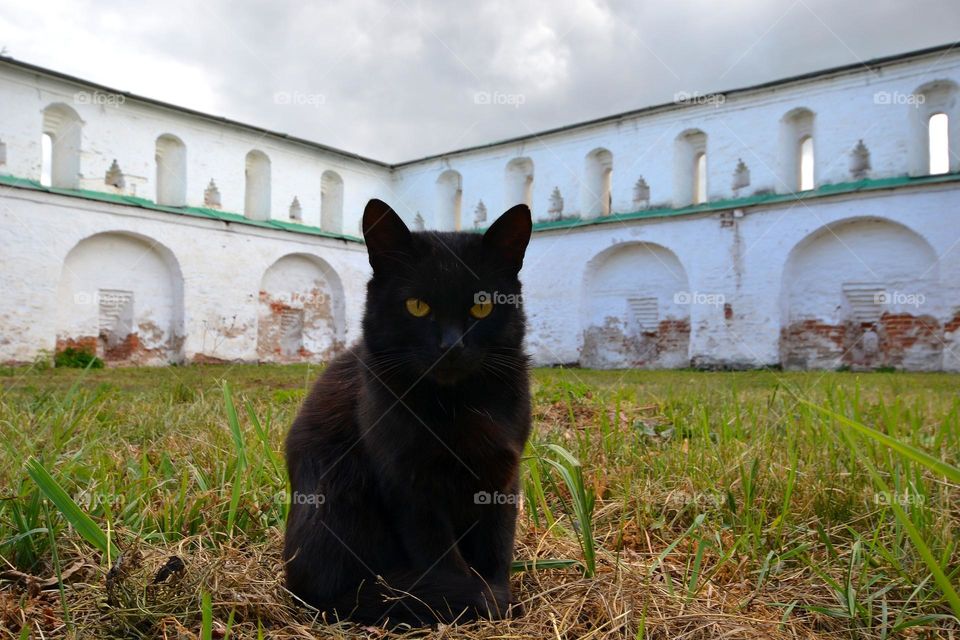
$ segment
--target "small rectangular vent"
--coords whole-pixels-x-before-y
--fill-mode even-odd
[[[842,284],[842,291],[850,307],[853,319],[861,323],[873,323],[879,321],[883,311],[883,302],[885,295],[886,287],[880,283],[847,282]]]
[[[657,331],[659,323],[659,318],[658,299],[655,297],[628,297],[628,305],[633,322],[638,329],[642,332],[653,332]]]
[[[294,356],[298,355],[303,345],[304,314],[302,309],[286,308],[280,312],[281,348],[284,356]]]
[[[101,335],[106,337],[108,346],[112,346],[122,341],[133,332],[134,304],[134,295],[132,291],[108,289],[99,289],[97,295],[99,322],[99,331]]]

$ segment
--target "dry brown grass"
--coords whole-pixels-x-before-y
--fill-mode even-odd
[[[889,513],[875,504],[869,478],[849,465],[849,452],[815,416],[804,414],[773,388],[781,374],[634,373],[623,378],[578,371],[573,380],[559,372],[538,372],[535,388],[535,441],[562,443],[583,461],[586,481],[597,497],[593,517],[597,575],[586,579],[578,568],[539,570],[515,574],[512,585],[526,612],[518,618],[400,631],[326,622],[284,590],[279,507],[272,500],[283,482],[251,438],[248,452],[252,482],[244,492],[234,532],[227,534],[226,518],[233,453],[215,377],[194,368],[183,371],[107,371],[91,374],[90,392],[77,394],[70,406],[53,403],[71,382],[62,374],[27,380],[36,387],[0,394],[0,425],[27,425],[6,435],[10,444],[0,454],[0,638],[200,638],[202,594],[211,594],[214,638],[563,638],[620,639],[807,638],[960,637],[960,625],[947,617],[931,618],[892,637],[883,621],[945,615],[950,611]],[[956,465],[960,414],[953,377],[874,377],[859,397],[857,410],[868,422],[899,421],[899,434],[919,446],[939,442],[938,455]],[[100,507],[90,512],[100,525],[110,527],[124,554],[110,563],[93,551],[51,506],[48,511],[18,464],[36,454],[78,501],[97,491],[117,496],[109,515]],[[225,372],[259,416],[273,415],[269,446],[276,451],[312,373],[300,368],[239,368]],[[918,482],[925,536],[956,580],[960,489],[910,466],[884,468]],[[582,558],[581,547],[564,504],[572,498],[563,483],[551,482],[547,498],[559,523],[553,530],[521,508],[515,556],[519,559]],[[867,613],[853,618],[815,612],[840,607],[834,583],[853,585]],[[793,377],[817,398],[853,382],[831,373],[827,379]],[[800,433],[797,483],[783,512],[791,433]],[[746,498],[743,472],[757,460],[757,495]],[[879,406],[890,397],[903,398],[900,410]],[[115,386],[104,396],[91,390],[105,381]],[[47,525],[53,525],[57,556],[53,557]],[[700,516],[705,518],[694,536],[686,533]],[[744,388],[731,398],[730,380]],[[47,431],[69,429],[54,439]]]
[[[425,630],[389,630],[348,624],[328,624],[297,602],[282,585],[281,532],[274,530],[267,541],[250,545],[237,538],[228,544],[212,545],[206,539],[190,538],[169,547],[139,543],[126,549],[117,564],[124,566],[110,589],[99,558],[81,547],[62,555],[65,565],[84,565],[64,586],[74,632],[64,623],[59,590],[54,586],[32,591],[24,582],[0,590],[0,619],[8,637],[19,637],[21,626],[27,625],[37,637],[155,637],[186,640],[199,637],[201,592],[210,592],[216,614],[213,637],[224,637],[230,619],[232,637],[256,639],[259,627],[269,638],[592,638],[597,640],[636,637],[641,624],[649,639],[763,638],[768,639],[849,637],[835,621],[815,615],[791,615],[783,622],[784,609],[767,603],[811,598],[809,581],[802,575],[766,586],[760,599],[741,571],[726,571],[703,583],[694,597],[688,599],[682,589],[672,594],[665,583],[665,572],[680,582],[692,553],[678,550],[650,576],[649,571],[661,549],[649,548],[645,553],[626,549],[619,555],[602,554],[595,578],[583,579],[578,570],[540,570],[515,576],[512,584],[527,613],[515,619],[471,623]],[[575,541],[536,531],[525,521],[517,557],[577,557],[580,551]],[[152,583],[172,555],[182,560],[184,568],[157,585]]]

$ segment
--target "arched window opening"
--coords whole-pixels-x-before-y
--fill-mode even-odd
[[[694,165],[694,191],[693,204],[701,204],[707,202],[707,160],[705,152],[700,152],[695,156]]]
[[[612,153],[608,150],[603,148],[598,148],[587,154],[585,161],[584,178],[582,182],[582,217],[589,218],[603,216],[609,216],[612,212],[612,181],[613,159]]]
[[[271,184],[271,167],[269,157],[259,150],[252,150],[246,155],[245,172],[245,196],[244,213],[246,217],[256,220],[270,220]]]
[[[506,198],[505,207],[509,208],[517,204],[525,204],[532,208],[533,194],[534,168],[532,159],[523,157],[511,160],[507,165],[506,172]]]
[[[960,86],[954,80],[942,78],[924,84],[916,89],[911,96],[908,113],[911,129],[911,136],[909,148],[910,176],[939,175],[960,171],[960,131],[955,124],[960,121]]]
[[[814,156],[813,137],[808,135],[801,139],[799,149],[799,162],[798,160],[799,171],[798,180],[799,190],[803,191],[814,189]]]
[[[82,123],[77,113],[70,107],[59,103],[48,106],[43,113],[41,148],[41,183],[58,188],[73,189],[79,188]]]
[[[321,175],[321,229],[333,233],[343,233],[343,180],[336,171],[328,170]]]
[[[170,134],[165,134],[157,137],[155,149],[156,173],[156,202],[161,205],[177,207],[185,206],[187,189],[186,178],[186,147],[180,139]]]
[[[460,173],[452,169],[443,172],[437,180],[437,209],[435,223],[435,229],[448,231],[461,229],[462,223],[461,211],[462,205],[462,177]]]
[[[949,134],[949,119],[946,113],[937,113],[930,116],[928,120],[928,141],[929,163],[929,174],[934,175],[950,173]]]

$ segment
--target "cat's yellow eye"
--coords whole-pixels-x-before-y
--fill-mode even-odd
[[[483,319],[491,314],[493,307],[492,301],[485,301],[473,305],[470,309],[470,315],[477,319]]]
[[[406,310],[413,316],[419,318],[423,317],[430,313],[430,306],[425,302],[417,298],[408,298],[405,302]]]

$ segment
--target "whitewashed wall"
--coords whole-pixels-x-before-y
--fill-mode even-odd
[[[802,107],[814,112],[815,184],[850,182],[851,152],[862,139],[870,153],[870,179],[912,174],[910,154],[926,148],[925,131],[916,129],[916,113],[925,109],[917,103],[913,92],[929,83],[944,80],[960,85],[960,51],[917,58],[871,71],[817,77],[783,86],[715,98],[702,97],[703,104],[669,105],[649,112],[591,125],[578,127],[485,148],[454,153],[398,166],[394,190],[409,221],[420,211],[429,227],[432,223],[437,179],[445,170],[457,170],[463,177],[463,217],[471,227],[475,205],[482,199],[492,219],[517,202],[508,199],[507,165],[513,158],[529,157],[534,165],[533,208],[536,219],[547,219],[552,190],[558,187],[564,200],[564,217],[581,214],[581,186],[587,154],[603,147],[613,154],[612,201],[614,212],[634,212],[633,187],[641,175],[649,185],[652,206],[684,206],[674,202],[674,159],[677,139],[682,133],[697,129],[707,134],[707,187],[710,201],[760,193],[784,193],[792,191],[793,175],[782,159],[781,120],[793,110]],[[750,185],[736,194],[732,180],[739,158],[750,170]],[[946,108],[951,111],[953,136],[960,142],[960,97],[956,95]],[[960,170],[960,153],[954,153],[952,171]]]
[[[89,336],[83,318],[96,313],[95,298],[98,288],[126,288],[122,280],[118,284],[116,271],[129,270],[158,280],[167,276],[157,272],[161,264],[149,251],[99,255],[99,268],[84,270],[65,264],[68,253],[84,240],[98,234],[132,235],[146,240],[145,247],[167,252],[174,257],[182,279],[183,338],[182,359],[188,361],[221,360],[257,361],[258,316],[261,308],[260,288],[267,270],[284,256],[304,254],[322,261],[335,273],[343,292],[342,326],[336,329],[346,343],[358,339],[365,285],[370,273],[363,244],[181,216],[31,191],[16,189],[3,192],[0,208],[0,254],[4,262],[0,275],[0,327],[0,361],[31,361],[40,350],[54,350],[58,336],[58,320],[77,312],[80,325],[67,323],[67,327]],[[151,287],[146,293],[155,297],[167,296],[169,291]],[[68,293],[59,292],[62,278],[74,285]],[[145,304],[139,296],[137,306]]]
[[[784,116],[801,107],[812,111],[816,186],[852,182],[853,149],[861,139],[870,151],[870,180],[922,174],[926,136],[921,123],[935,110],[950,114],[954,173],[960,169],[960,51],[913,57],[870,70],[828,74],[786,84],[669,106],[515,141],[392,166],[116,94],[73,81],[0,63],[0,139],[6,150],[0,173],[38,181],[43,109],[63,102],[83,119],[79,188],[116,193],[103,179],[114,159],[124,173],[124,193],[152,200],[156,197],[155,141],[163,134],[174,134],[186,145],[187,205],[202,206],[204,188],[215,178],[225,211],[241,213],[244,207],[244,163],[250,149],[266,152],[271,161],[271,219],[284,220],[296,195],[306,224],[319,225],[323,171],[335,170],[344,182],[343,233],[356,236],[364,203],[373,196],[388,200],[412,226],[418,213],[428,228],[451,228],[450,208],[459,200],[461,227],[472,228],[475,209],[482,199],[490,222],[527,193],[526,177],[532,166],[531,203],[537,220],[549,218],[554,188],[564,197],[563,218],[594,214],[604,166],[586,164],[602,148],[612,154],[612,210],[623,214],[648,205],[634,201],[634,183],[642,176],[650,188],[649,207],[684,206],[681,159],[692,156],[677,140],[694,130],[705,133],[709,200],[790,192],[796,169]],[[522,275],[529,322],[529,347],[537,364],[574,363],[605,367],[750,366],[902,368],[960,370],[960,230],[960,181],[947,179],[777,203],[741,203],[722,210],[535,231]],[[123,290],[135,295],[138,362],[325,359],[357,338],[368,270],[363,244],[0,185],[0,361],[22,362],[101,330],[94,301],[99,291]],[[860,320],[850,292],[879,289],[897,296],[884,301],[872,326]],[[735,190],[732,177],[740,159],[749,167],[750,184]],[[304,324],[304,338],[292,346],[283,332],[290,322]],[[923,104],[914,92],[931,87],[931,102]]]
[[[126,98],[121,94],[32,73],[3,64],[0,68],[0,138],[7,146],[7,161],[0,171],[14,176],[39,180],[41,169],[41,124],[45,107],[59,102],[75,110],[82,120],[81,188],[97,191],[111,191],[104,183],[105,174],[115,158],[126,180],[125,193],[156,201],[156,139],[170,133],[185,143],[187,159],[187,205],[203,206],[205,187],[214,178],[221,196],[223,210],[243,214],[244,208],[245,159],[248,152],[257,149],[268,155],[271,165],[271,219],[289,220],[289,208],[295,196],[300,202],[305,223],[320,226],[321,175],[327,170],[336,171],[344,181],[344,217],[342,233],[357,236],[363,206],[370,197],[390,198],[390,169],[385,165],[322,150],[248,128],[222,123],[211,117],[203,117]]]
[[[593,259],[621,245],[644,243],[662,247],[675,255],[689,282],[689,289],[671,291],[660,278],[650,282],[647,273],[624,274],[623,283],[633,283],[635,295],[660,297],[664,317],[678,318],[677,302],[688,307],[691,330],[688,361],[700,366],[762,366],[780,364],[780,338],[791,311],[833,325],[841,324],[840,309],[844,304],[843,282],[882,281],[890,292],[925,294],[920,306],[892,301],[884,311],[932,316],[946,325],[960,316],[960,233],[955,219],[960,203],[960,192],[956,186],[885,191],[870,197],[851,195],[800,206],[783,205],[751,208],[730,227],[715,213],[542,232],[536,235],[521,274],[530,330],[529,347],[537,363],[579,362],[584,332],[604,312],[590,305],[601,303],[588,275]],[[836,224],[867,220],[890,221],[875,243],[833,242],[825,246],[812,271],[807,264],[787,270],[788,257],[804,240],[822,233],[834,238]],[[959,369],[960,330],[956,327],[942,336],[943,368]],[[894,249],[903,245],[929,247],[930,259],[919,251],[907,256]],[[816,286],[804,286],[799,294],[792,280],[799,277]],[[673,265],[656,262],[667,272]],[[922,368],[941,368],[928,361]]]

